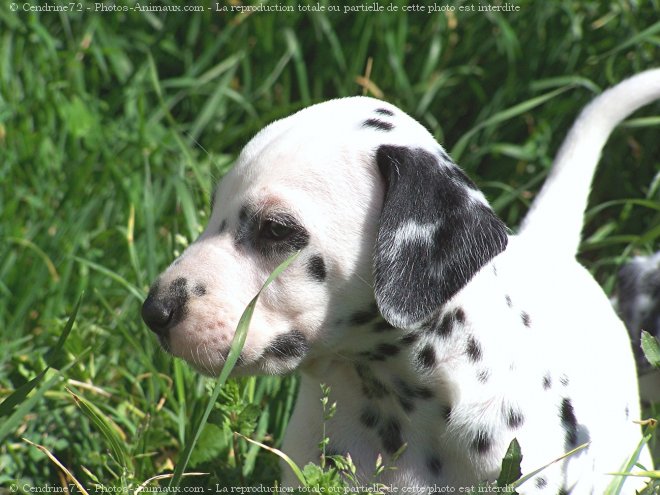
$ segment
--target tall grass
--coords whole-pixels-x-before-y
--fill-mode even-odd
[[[149,478],[171,470],[203,414],[213,385],[159,350],[137,315],[149,283],[200,231],[208,217],[210,192],[243,145],[263,125],[309,104],[329,98],[360,94],[381,95],[423,122],[482,187],[508,225],[516,226],[546,173],[556,149],[579,109],[603,88],[660,61],[660,7],[655,1],[521,2],[520,12],[501,14],[284,14],[108,12],[35,13],[0,8],[0,399],[40,376],[27,396],[0,420],[0,451],[0,486],[17,481],[33,485],[65,483],[61,470],[46,455],[23,438],[44,447],[87,487],[99,484],[133,489]],[[633,253],[655,250],[660,242],[658,105],[637,113],[635,120],[616,131],[605,151],[592,197],[582,258],[610,291],[617,266]],[[272,446],[280,445],[295,396],[296,379],[250,378],[228,381],[190,458],[189,469],[210,474],[183,480],[200,486],[271,485],[278,476],[277,457],[235,435],[235,431]],[[56,345],[84,292],[73,328],[60,349]]]

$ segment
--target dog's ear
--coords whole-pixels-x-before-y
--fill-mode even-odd
[[[375,295],[380,312],[389,323],[400,328],[410,327],[426,319],[441,305],[453,296],[491,259],[506,248],[508,231],[502,221],[495,215],[482,194],[460,168],[453,163],[440,147],[436,155],[421,149],[387,145],[377,148],[376,161],[385,182],[384,201],[374,255]]]

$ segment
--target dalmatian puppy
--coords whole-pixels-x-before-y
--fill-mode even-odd
[[[660,96],[660,69],[637,75],[601,95],[581,114],[562,147],[550,175],[517,235],[512,235],[477,188],[424,127],[391,104],[363,97],[341,99],[315,105],[267,126],[249,142],[217,188],[208,228],[155,282],[142,308],[143,319],[168,351],[207,375],[217,375],[223,366],[240,315],[271,271],[294,252],[301,251],[296,260],[260,297],[237,369],[237,374],[284,374],[297,369],[302,373],[299,395],[283,449],[299,466],[318,460],[323,421],[320,382],[329,385],[338,411],[326,425],[330,453],[350,454],[365,486],[372,482],[377,459],[394,466],[375,481],[415,493],[458,490],[496,479],[508,444],[517,437],[523,453],[522,472],[531,472],[587,441],[589,447],[549,467],[519,489],[526,494],[601,494],[612,478],[604,473],[619,471],[640,441],[640,413],[634,360],[626,331],[600,287],[575,259],[590,183],[602,148],[613,127],[629,113]],[[284,485],[297,484],[289,468],[284,468]],[[646,451],[640,459],[647,468],[652,464]]]

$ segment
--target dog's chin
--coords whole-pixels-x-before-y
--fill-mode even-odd
[[[231,377],[259,376],[280,376],[287,375],[294,372],[301,364],[304,360],[304,356],[297,357],[284,360],[261,355],[255,359],[247,358],[242,352],[230,374]],[[183,356],[178,355],[172,351],[167,343],[161,342],[163,349],[173,356],[182,359],[197,372],[208,377],[218,377],[225,365],[229,350],[221,356],[217,360],[205,359],[201,357]]]

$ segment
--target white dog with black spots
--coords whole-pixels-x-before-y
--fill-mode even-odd
[[[245,146],[232,169],[217,187],[208,228],[155,282],[142,309],[143,318],[167,350],[207,375],[217,375],[224,364],[239,317],[270,272],[293,252],[301,251],[295,262],[262,294],[236,371],[243,374],[284,374],[298,369],[302,375],[299,395],[283,449],[299,466],[319,460],[323,420],[320,383],[328,384],[337,412],[326,426],[330,453],[351,454],[361,483],[371,484],[378,456],[397,468],[383,472],[378,483],[427,491],[437,487],[465,487],[496,479],[506,449],[515,437],[522,447],[522,472],[531,472],[586,442],[589,447],[549,467],[520,487],[523,494],[600,494],[640,442],[640,411],[634,360],[626,330],[592,276],[575,260],[591,181],[604,143],[614,126],[630,113],[660,96],[660,69],[630,78],[599,96],[582,112],[561,149],[549,177],[516,235],[511,234],[482,194],[424,127],[393,105],[366,97],[346,98],[315,105],[267,126]],[[284,484],[295,485],[293,473],[285,467]],[[650,469],[651,461],[645,450],[640,461]]]

